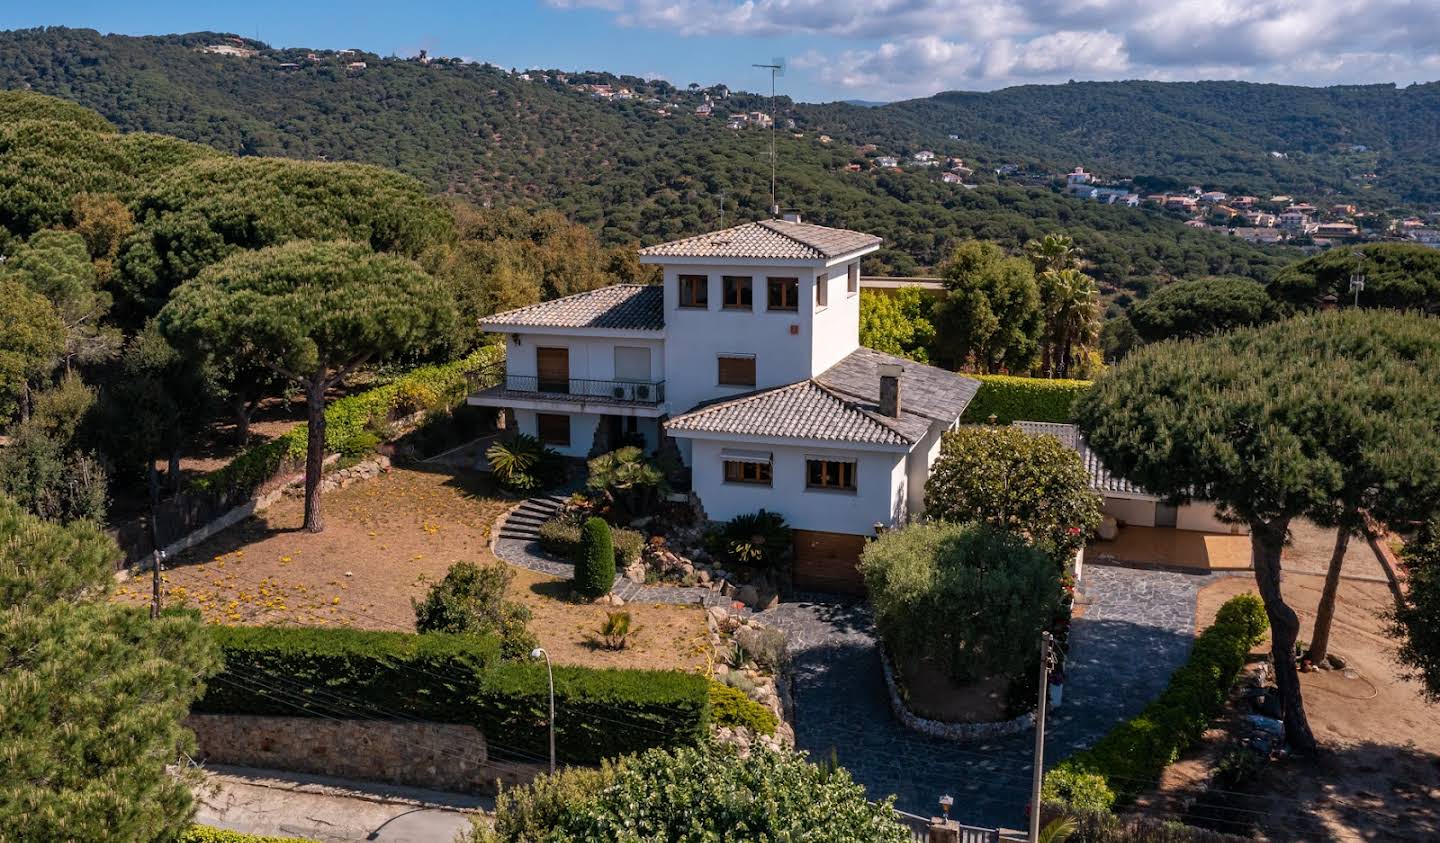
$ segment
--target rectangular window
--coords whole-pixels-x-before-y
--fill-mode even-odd
[[[614,361],[615,379],[619,381],[636,382],[649,382],[651,378],[651,357],[649,348],[616,346],[614,350]]]
[[[746,386],[753,387],[756,383],[756,363],[754,355],[719,355],[718,360],[718,384],[725,386]]]
[[[679,293],[679,306],[683,308],[693,308],[704,309],[708,307],[708,277],[704,275],[678,275]]]
[[[537,436],[544,444],[567,447],[571,444],[570,421],[570,416],[562,414],[554,414],[538,413],[537,417]]]
[[[798,311],[798,278],[767,278],[767,309],[771,311]]]
[[[853,295],[859,292],[859,266],[858,262],[853,262],[847,266],[847,294]]]
[[[807,459],[807,488],[856,491],[856,466],[855,462],[821,459]]]
[[[723,308],[728,309],[753,310],[753,282],[750,276],[723,276]]]
[[[724,476],[725,482],[750,484],[770,486],[772,482],[772,471],[770,463],[726,460],[724,464]]]
[[[816,305],[821,308],[828,306],[828,274],[822,273],[816,276]]]

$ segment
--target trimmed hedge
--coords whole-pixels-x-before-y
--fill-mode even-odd
[[[1017,420],[1059,423],[1071,422],[1071,412],[1076,400],[1090,389],[1092,381],[1019,377],[1004,375],[966,374],[982,382],[981,386],[962,417],[962,423],[986,423],[992,414],[996,416],[998,424],[1009,424]]]
[[[182,834],[178,843],[315,843],[311,838],[281,837],[250,834],[196,824]]]
[[[1061,762],[1045,776],[1043,795],[1046,801],[1062,802],[1084,810],[1109,810],[1119,803],[1129,802],[1197,740],[1225,704],[1230,690],[1252,647],[1264,636],[1269,626],[1262,601],[1254,595],[1242,594],[1228,600],[1218,612],[1215,622],[1196,638],[1188,661],[1173,674],[1165,691],[1139,714],[1119,725],[1092,747]]]
[[[205,694],[192,708],[196,713],[357,718],[362,719],[408,718],[475,725],[483,731],[495,755],[512,749],[523,755],[544,757],[548,752],[548,689],[544,664],[532,662],[501,662],[499,639],[487,636],[290,627],[236,627],[210,626],[222,650],[226,669],[208,681]],[[695,744],[707,737],[710,714],[708,679],[680,672],[556,667],[557,752],[570,763],[597,763],[601,759],[651,748]]]
[[[578,561],[580,549],[581,520],[573,515],[561,515],[544,522],[539,529],[539,543],[542,549],[551,554],[571,561]],[[637,531],[625,528],[612,528],[612,542],[617,564],[623,567],[631,564],[640,559],[646,538]]]
[[[468,372],[504,363],[504,346],[485,346],[456,362],[417,368],[387,383],[364,392],[335,400],[326,410],[326,447],[330,453],[353,454],[363,446],[367,452],[378,440],[369,428],[372,421],[384,423],[414,412],[452,407],[462,402],[468,391]],[[225,466],[196,478],[191,485],[194,490],[219,497],[248,496],[287,467],[303,464],[307,443],[307,425],[301,424],[276,439],[245,449]]]

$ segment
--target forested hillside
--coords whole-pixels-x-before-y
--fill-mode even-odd
[[[435,190],[452,192],[490,206],[523,205],[554,208],[593,228],[607,245],[651,242],[704,230],[726,222],[762,216],[770,202],[766,132],[727,130],[720,119],[699,120],[685,107],[662,117],[644,98],[610,103],[586,96],[553,79],[526,81],[504,70],[472,64],[391,60],[372,55],[269,49],[255,42],[240,42],[256,54],[240,58],[197,51],[222,39],[215,33],[136,38],[54,28],[0,33],[0,88],[25,88],[74,100],[99,111],[123,130],[157,132],[207,144],[229,153],[361,161],[388,166],[416,176]],[[908,273],[936,266],[958,241],[993,239],[1014,248],[1045,233],[1063,231],[1074,237],[1106,291],[1123,302],[1173,278],[1210,274],[1237,274],[1264,278],[1294,255],[1250,246],[1149,212],[1067,200],[1044,189],[984,185],[970,192],[938,181],[933,173],[845,173],[856,151],[838,138],[823,144],[815,131],[779,134],[779,198],[816,222],[871,230],[885,237],[886,248],[865,267],[870,272]],[[801,105],[789,110],[801,130],[832,121],[844,110]],[[761,108],[760,98],[737,94],[719,102],[723,111]],[[666,83],[650,83],[644,94],[681,96]],[[870,117],[890,109],[852,109]]]

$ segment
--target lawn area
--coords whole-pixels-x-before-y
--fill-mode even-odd
[[[170,561],[164,582],[168,606],[182,603],[200,608],[206,620],[213,623],[318,625],[414,631],[412,600],[420,598],[457,560],[497,563],[489,548],[490,527],[510,503],[494,493],[481,475],[397,469],[325,496],[326,529],[318,535],[301,531],[302,499],[288,496],[261,514]],[[564,599],[568,589],[564,581],[518,568],[511,592],[535,612],[531,627],[556,662],[594,666],[698,669],[706,665],[707,634],[704,611],[697,607],[644,604],[627,605],[641,631],[631,649],[617,653],[593,648],[588,639],[604,619],[607,607],[573,604]],[[120,585],[116,599],[144,604],[149,599],[150,583],[145,577]]]

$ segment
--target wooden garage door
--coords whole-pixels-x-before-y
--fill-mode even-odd
[[[866,543],[865,536],[814,531],[794,530],[795,553],[793,567],[793,578],[795,589],[859,595],[864,593],[863,581],[857,568],[859,556]]]

